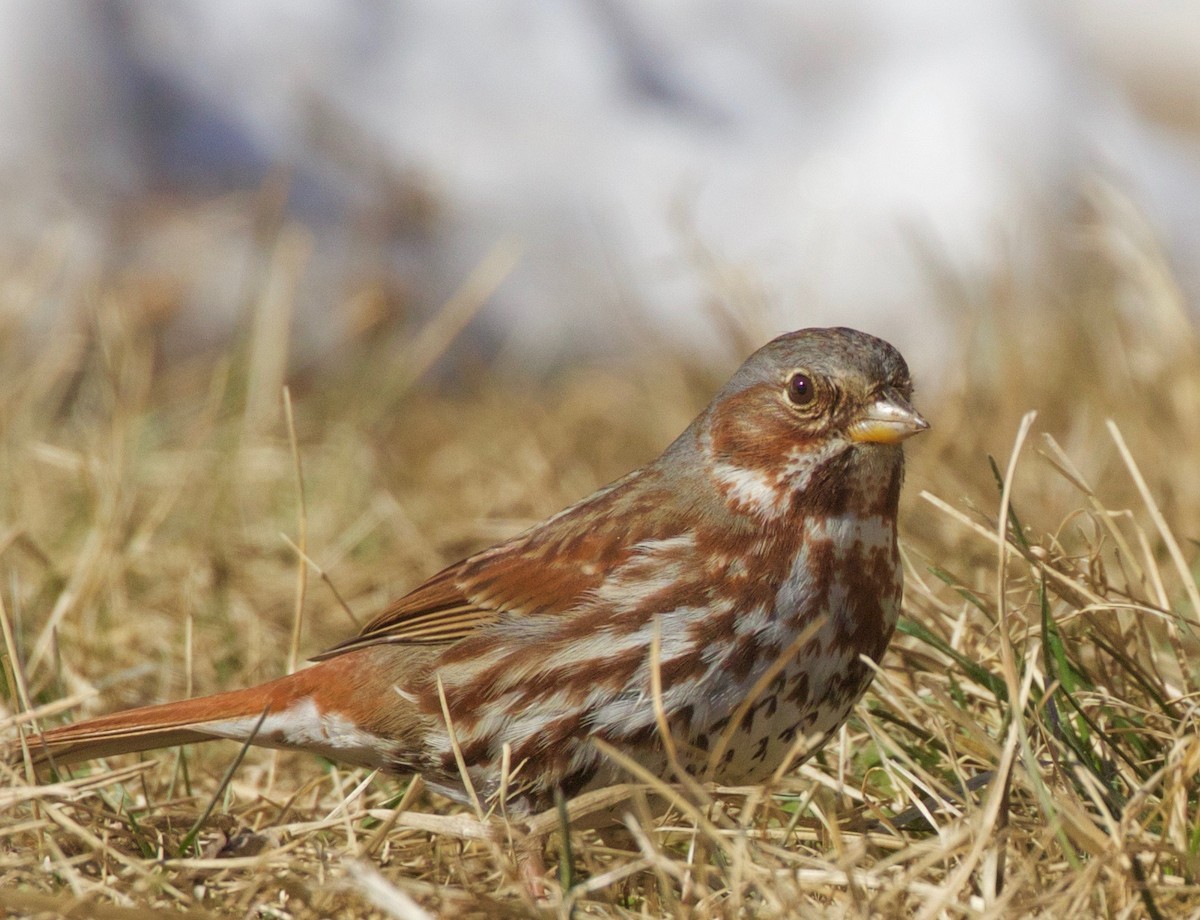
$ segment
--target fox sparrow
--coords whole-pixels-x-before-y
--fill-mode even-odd
[[[777,338],[750,357],[711,403],[659,458],[516,537],[456,563],[393,603],[358,635],[318,657],[315,666],[253,688],[129,711],[51,730],[28,741],[35,760],[60,763],[217,738],[247,739],[261,745],[312,751],[342,761],[395,772],[419,772],[432,788],[460,801],[468,797],[462,769],[480,797],[494,796],[505,783],[510,809],[532,811],[549,805],[557,788],[568,794],[620,778],[620,771],[590,742],[597,737],[658,772],[668,769],[660,718],[684,767],[732,784],[762,781],[789,755],[807,756],[842,723],[872,677],[862,658],[881,659],[896,623],[903,586],[895,523],[903,471],[902,441],[929,426],[910,404],[912,387],[904,358],[888,343],[856,330],[805,329]]]

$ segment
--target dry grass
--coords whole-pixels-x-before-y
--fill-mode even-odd
[[[1200,610],[1194,571],[1200,523],[1200,352],[1169,275],[1130,217],[1108,213],[1089,240],[1088,270],[1037,307],[1004,296],[964,327],[963,374],[919,402],[936,427],[912,446],[903,524],[908,573],[905,623],[871,691],[835,744],[775,788],[675,794],[664,814],[636,784],[572,806],[616,805],[629,830],[621,841],[578,830],[551,846],[561,882],[546,905],[532,904],[516,881],[509,837],[409,782],[344,770],[309,757],[251,751],[223,785],[237,746],[217,744],[97,765],[40,785],[20,771],[0,779],[0,907],[26,915],[339,917],[452,915],[944,917],[1200,916],[1197,688]],[[280,316],[261,317],[243,346],[214,360],[162,362],[140,317],[137,286],[98,291],[86,316],[34,349],[5,332],[0,399],[0,590],[3,605],[6,730],[265,679],[287,669],[294,635],[302,657],[344,636],[384,601],[449,561],[538,519],[656,453],[702,404],[729,366],[700,371],[662,358],[619,373],[578,367],[537,383],[470,372],[437,389],[413,382],[503,268],[502,252],[441,323],[394,346],[368,343],[340,372],[292,382],[296,451],[278,400]],[[328,584],[298,558],[294,543],[328,576]]]

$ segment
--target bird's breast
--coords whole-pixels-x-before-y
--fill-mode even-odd
[[[750,675],[737,682],[742,693],[756,694],[741,718],[719,774],[725,782],[753,782],[768,778],[786,758],[798,764],[841,724],[870,681],[871,671],[862,658],[880,659],[893,633],[900,607],[902,579],[894,519],[878,515],[841,515],[805,520],[788,571],[779,584],[769,616],[758,611],[739,620],[739,631],[754,635],[761,655]],[[733,669],[726,669],[717,680],[733,680]],[[726,719],[718,719],[712,728],[726,730]]]
[[[893,516],[844,514],[812,518],[805,521],[788,573],[776,593],[773,615],[783,631],[795,633],[808,629],[817,629],[809,650],[830,659],[840,650],[879,660],[896,625],[902,592],[902,571]]]

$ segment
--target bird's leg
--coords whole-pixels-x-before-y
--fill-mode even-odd
[[[544,859],[545,836],[538,834],[522,834],[513,841],[516,852],[518,876],[531,896],[537,901],[545,901],[547,897],[545,882],[547,871]]]

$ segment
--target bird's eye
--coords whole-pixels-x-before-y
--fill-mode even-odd
[[[808,406],[816,396],[816,388],[811,377],[802,373],[795,373],[788,379],[786,389],[787,397],[792,404],[798,406]]]

